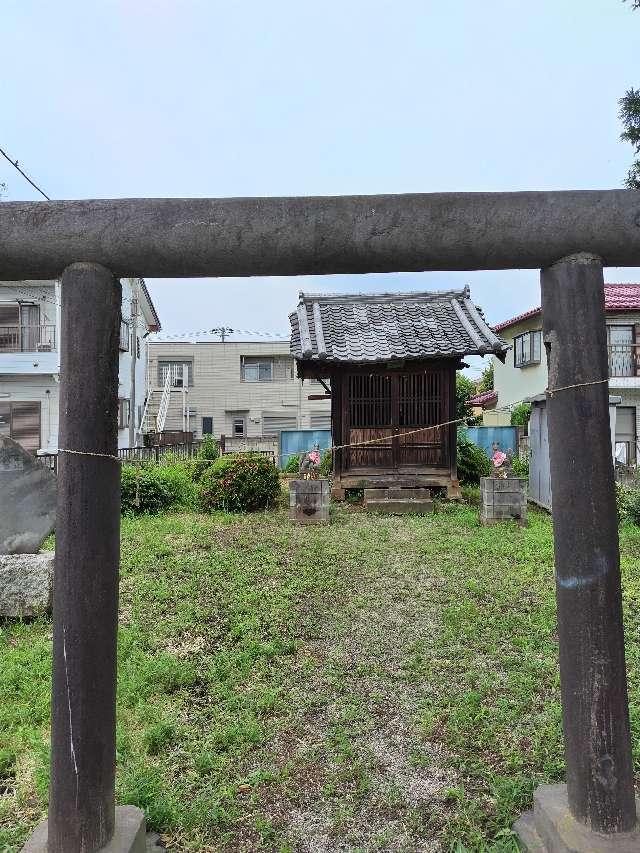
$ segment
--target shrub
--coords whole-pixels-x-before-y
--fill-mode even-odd
[[[328,478],[332,472],[333,468],[332,450],[325,450],[322,456],[319,471],[320,477],[324,478]]]
[[[511,426],[526,426],[530,420],[531,410],[531,404],[527,403],[521,403],[515,406],[511,414]]]
[[[296,474],[299,472],[300,454],[291,454],[288,459],[286,465],[284,469],[285,473]]]
[[[205,510],[224,510],[234,512],[241,512],[258,510],[275,504],[280,494],[280,484],[278,472],[272,462],[257,454],[225,455],[208,467],[201,477],[200,486],[200,498],[202,506]]]
[[[616,502],[619,521],[630,521],[636,525],[640,525],[640,488],[616,482]]]
[[[123,513],[157,513],[178,505],[189,506],[193,500],[193,486],[186,466],[182,464],[159,465],[151,464],[149,465],[123,465],[121,471],[121,508]]]
[[[514,456],[512,463],[513,472],[516,477],[529,478],[529,457],[527,454],[522,456]]]
[[[463,431],[459,431],[457,441],[457,462],[458,476],[461,483],[467,485],[477,485],[481,477],[490,475],[491,471],[491,464],[484,451],[468,439],[467,434]]]
[[[194,482],[199,482],[203,474],[211,464],[212,461],[219,458],[219,445],[212,435],[204,435],[201,445],[197,453],[187,464],[187,469],[191,477]]]

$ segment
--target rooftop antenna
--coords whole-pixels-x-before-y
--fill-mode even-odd
[[[226,337],[234,332],[233,328],[225,327],[218,327],[211,330],[211,333],[217,335],[221,338],[221,342],[224,343]]]

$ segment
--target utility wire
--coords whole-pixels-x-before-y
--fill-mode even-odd
[[[47,200],[51,202],[51,198],[25,173],[19,165],[18,160],[14,160],[0,147],[0,153],[29,183],[33,187]]]

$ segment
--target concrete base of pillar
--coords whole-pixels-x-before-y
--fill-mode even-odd
[[[144,813],[138,808],[131,806],[121,806],[116,808],[115,827],[114,836],[108,844],[100,849],[99,853],[145,853],[147,848],[146,839],[146,831]],[[40,823],[22,850],[22,853],[47,853],[48,824],[46,820]]]
[[[631,832],[606,835],[595,832],[574,818],[569,809],[566,785],[542,785],[534,793],[534,810],[526,813],[514,824],[514,830],[523,849],[532,853],[637,853],[640,849],[640,824]],[[637,801],[637,810],[640,815],[640,801]]]

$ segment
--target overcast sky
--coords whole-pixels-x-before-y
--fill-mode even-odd
[[[456,0],[326,0],[314,4],[293,0],[90,0],[2,0],[2,74],[0,80],[0,143],[53,198],[285,195],[587,188],[620,187],[633,155],[630,146],[619,142],[618,100],[630,86],[640,86],[640,14],[618,0]],[[273,332],[285,332],[300,289],[330,291],[437,289],[470,284],[473,299],[484,308],[490,322],[498,322],[539,302],[538,274],[534,271],[493,272],[212,280],[148,280],[165,332],[176,333],[222,325]],[[3,160],[0,173],[11,200],[38,199],[36,192]],[[608,281],[640,281],[639,269],[607,270]]]

